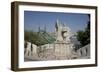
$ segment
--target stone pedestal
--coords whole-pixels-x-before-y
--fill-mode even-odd
[[[56,59],[70,59],[72,54],[72,50],[73,48],[72,47],[73,45],[69,43],[54,43],[55,47],[54,46]]]

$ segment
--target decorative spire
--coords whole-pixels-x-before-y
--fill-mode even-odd
[[[58,28],[60,23],[59,22],[58,18],[56,21],[55,27]]]
[[[38,31],[39,33],[40,31],[40,26],[39,24]]]
[[[46,33],[46,23],[44,26],[44,30]]]
[[[57,19],[56,23],[59,24],[59,20]]]

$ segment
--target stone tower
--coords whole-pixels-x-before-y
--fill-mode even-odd
[[[69,27],[68,27],[64,24],[63,24],[59,22],[61,21],[57,20],[55,25],[56,35],[56,41],[59,42],[70,42],[70,31]]]
[[[70,31],[69,27],[68,27],[64,24],[63,24],[58,20],[57,19],[55,26],[56,32],[56,36],[55,49],[55,54],[57,59],[70,59],[72,54],[73,46],[73,45],[70,41]]]

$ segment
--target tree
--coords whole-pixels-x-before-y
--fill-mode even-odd
[[[80,42],[82,46],[84,46],[90,43],[90,20],[87,22],[87,26],[84,31],[81,30],[77,32],[77,38]],[[89,19],[90,19],[90,15],[88,15]]]
[[[25,32],[24,35],[24,39],[25,41],[29,41],[30,39],[30,32],[28,31],[23,31]]]

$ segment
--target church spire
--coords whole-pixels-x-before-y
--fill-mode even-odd
[[[40,26],[39,24],[38,31],[39,33],[40,31]]]
[[[60,23],[58,18],[56,22],[58,26]]]
[[[58,28],[59,24],[60,24],[58,18],[56,21],[55,27]]]
[[[44,30],[46,33],[46,23],[44,26]]]

